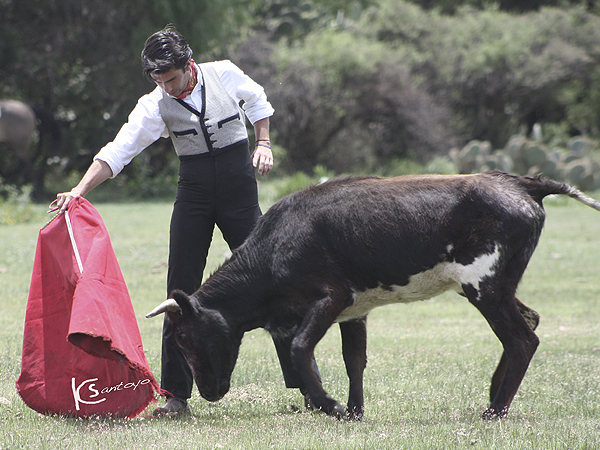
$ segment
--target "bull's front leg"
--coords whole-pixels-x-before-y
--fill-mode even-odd
[[[310,398],[313,407],[335,417],[341,418],[345,417],[345,410],[344,406],[331,397],[323,388],[320,378],[315,371],[312,363],[314,356],[314,348],[334,322],[335,319],[344,308],[344,302],[336,301],[333,296],[328,296],[314,303],[307,313],[292,342],[291,355],[294,366],[301,376]]]
[[[361,318],[339,324],[342,338],[342,348],[345,365],[349,380],[349,393],[346,416],[350,419],[354,419],[359,420],[363,417],[364,409],[363,376],[367,360],[367,341],[366,316]]]

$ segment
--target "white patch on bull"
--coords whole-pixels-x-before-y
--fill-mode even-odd
[[[335,322],[341,322],[364,316],[373,309],[380,306],[396,303],[408,303],[430,299],[450,289],[462,293],[462,285],[471,285],[479,293],[479,285],[486,278],[492,276],[495,272],[495,268],[500,256],[500,247],[496,245],[494,252],[480,255],[471,264],[465,265],[454,262],[443,262],[428,270],[410,276],[408,285],[402,286],[390,286],[380,287],[362,292],[354,292],[353,305],[343,310]]]

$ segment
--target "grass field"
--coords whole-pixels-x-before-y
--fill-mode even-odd
[[[365,375],[366,412],[362,422],[345,422],[304,410],[299,392],[285,389],[270,338],[262,329],[246,334],[228,396],[211,405],[194,392],[191,402],[192,415],[178,419],[152,419],[149,410],[133,420],[79,419],[41,416],[27,407],[16,393],[15,382],[19,374],[24,316],[38,230],[45,222],[41,206],[38,222],[0,227],[0,449],[24,448],[53,449],[349,449],[600,449],[600,214],[569,199],[547,199],[548,220],[542,239],[519,290],[519,298],[540,313],[542,319],[538,331],[541,343],[507,418],[485,422],[479,417],[488,405],[488,382],[501,352],[500,344],[478,312],[458,295],[450,293],[424,303],[383,307],[369,315],[369,362]],[[159,378],[161,319],[147,320],[143,315],[165,298],[168,227],[171,205],[167,203],[95,204],[105,222],[130,292],[151,369]],[[347,379],[342,361],[337,328],[332,328],[317,348],[317,356],[326,389],[342,402],[347,394]],[[218,232],[211,252],[208,271],[213,271],[228,252]]]

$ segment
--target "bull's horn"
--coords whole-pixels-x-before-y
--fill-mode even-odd
[[[167,299],[144,317],[151,318],[165,312],[172,312],[181,311],[180,307],[174,299]]]

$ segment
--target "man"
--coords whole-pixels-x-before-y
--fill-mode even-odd
[[[191,294],[200,286],[214,227],[218,225],[231,250],[241,245],[261,215],[253,166],[262,175],[268,174],[274,166],[269,137],[269,118],[274,112],[262,88],[228,60],[196,65],[192,58],[192,52],[185,39],[174,27],[168,26],[147,39],[141,56],[144,74],[158,86],[150,93],[142,97],[113,141],[102,148],[77,186],[68,192],[58,194],[55,208],[64,213],[73,197],[83,196],[109,178],[114,178],[134,157],[159,138],[170,136],[180,161],[178,189],[171,219],[167,284],[167,294],[178,288]],[[189,368],[173,339],[169,320],[165,319],[163,330],[161,388],[168,392],[166,405],[155,410],[154,415],[176,415],[189,411],[187,404],[193,385],[193,378]],[[275,342],[287,387],[301,387],[301,382],[289,359],[289,342]],[[250,155],[244,116],[253,124],[256,139],[254,153]]]

